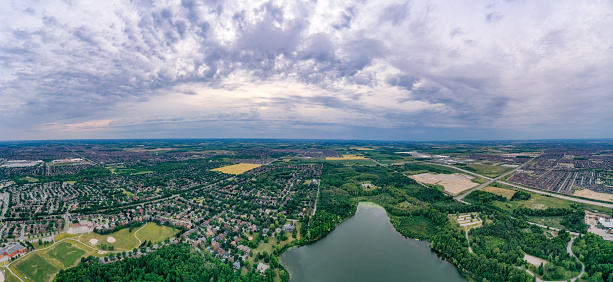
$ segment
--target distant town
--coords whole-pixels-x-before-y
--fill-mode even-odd
[[[592,251],[588,244],[604,244],[613,251],[613,233],[613,141],[535,141],[446,143],[250,140],[127,140],[123,141],[60,141],[0,143],[1,268],[5,281],[51,281],[76,269],[96,263],[108,265],[129,259],[146,259],[149,253],[186,244],[213,266],[227,265],[236,277],[249,276],[262,281],[286,281],[291,278],[280,257],[289,249],[316,242],[353,214],[359,202],[374,202],[386,209],[395,228],[404,236],[431,242],[432,248],[457,266],[465,277],[481,280],[494,277],[466,265],[457,256],[491,260],[492,269],[512,268],[506,274],[541,280],[591,279],[595,277],[613,277],[598,268],[602,262],[587,259]],[[439,238],[437,226],[459,231],[464,253],[446,253],[449,238]],[[496,234],[493,230],[503,223],[520,233]],[[537,250],[534,242],[552,245],[549,249]],[[497,253],[513,249],[508,258],[501,258]],[[502,242],[515,238],[512,244]]]

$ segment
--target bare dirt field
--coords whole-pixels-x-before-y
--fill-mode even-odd
[[[547,262],[548,264],[548,261],[537,257],[526,254],[525,254],[523,259],[529,263],[534,265],[536,266],[538,266],[542,263],[544,266]]]
[[[98,244],[98,240],[96,239],[90,239],[89,242],[91,245],[97,245]]]
[[[112,243],[113,243],[117,240],[113,237],[109,236],[107,239],[107,242]]]
[[[613,202],[613,194],[603,193],[596,192],[588,189],[584,189],[582,190],[575,190],[573,194],[575,196],[577,196],[592,199],[605,201],[609,201]]]
[[[434,184],[443,186],[445,191],[446,192],[452,195],[457,195],[462,192],[478,185],[478,184],[471,181],[473,177],[463,174],[458,173],[454,174],[443,174],[424,173],[410,176],[410,178],[422,183],[430,184]]]

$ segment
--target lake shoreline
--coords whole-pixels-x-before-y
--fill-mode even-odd
[[[447,281],[466,281],[467,279],[456,266],[432,249],[429,242],[406,237],[396,230],[390,220],[390,216],[385,208],[373,202],[366,201],[357,203],[356,211],[353,215],[342,221],[323,237],[306,244],[289,248],[282,253],[280,263],[290,276],[290,281],[311,281],[320,280],[347,281],[366,281],[373,272],[390,280],[404,280],[408,277],[421,277],[421,279],[443,279]],[[355,272],[359,273],[364,272],[360,275],[356,276]],[[427,269],[432,269],[432,271],[423,271]],[[382,277],[371,278],[376,280]],[[373,270],[368,273],[367,269]]]

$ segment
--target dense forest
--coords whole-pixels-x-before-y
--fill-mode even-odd
[[[232,266],[213,258],[207,253],[201,253],[186,244],[164,246],[152,253],[136,258],[127,258],[123,260],[106,264],[101,263],[98,258],[92,257],[82,259],[82,263],[75,267],[60,271],[53,281],[93,282],[98,281],[198,281],[273,281],[274,274],[271,270],[262,275],[252,270],[245,275],[233,270]],[[283,269],[281,274],[282,280],[287,280],[289,277]]]
[[[403,174],[384,167],[357,167],[353,168],[331,165],[327,165],[321,183],[321,196],[316,213],[311,222],[310,235],[311,241],[326,235],[339,223],[354,214],[358,202],[363,201],[374,202],[384,207],[390,216],[390,221],[401,234],[409,237],[423,239],[430,241],[432,248],[456,265],[465,276],[480,280],[485,279],[489,281],[533,281],[533,277],[511,263],[488,257],[483,254],[469,253],[468,244],[464,235],[448,218],[448,213],[480,210],[480,207],[469,207],[465,205],[456,205],[453,198],[434,188],[424,187]],[[375,185],[376,189],[359,189],[359,184],[365,181]]]
[[[585,265],[586,269],[585,270],[590,277],[587,281],[613,281],[613,244],[610,242],[605,240],[596,234],[589,233],[574,241],[573,247],[573,251]]]

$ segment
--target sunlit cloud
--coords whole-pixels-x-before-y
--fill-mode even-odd
[[[133,2],[117,1],[2,1],[0,5],[0,139],[94,138],[167,137],[253,137],[290,138],[315,136],[321,138],[406,139],[612,137],[613,101],[613,4],[607,1],[597,2],[558,1],[552,2],[492,1],[473,2],[387,1],[220,1],[216,2],[178,1]]]

